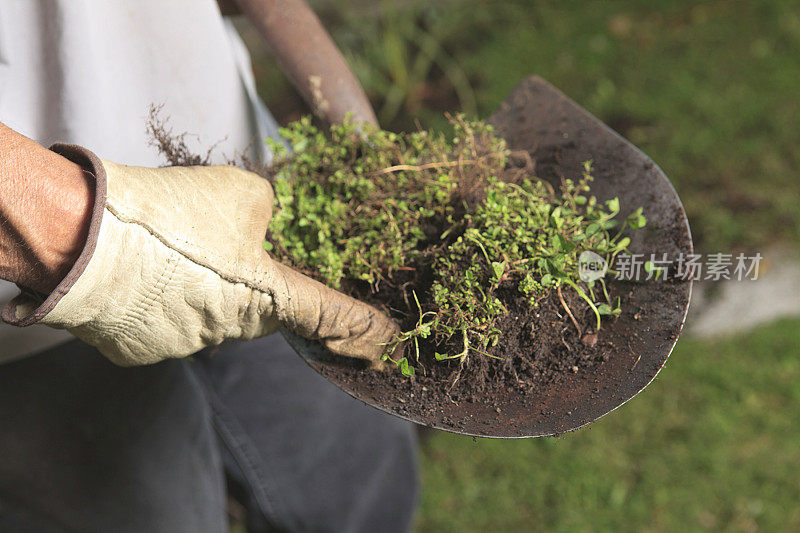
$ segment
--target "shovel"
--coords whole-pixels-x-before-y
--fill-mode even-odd
[[[350,395],[376,408],[419,424],[470,436],[514,438],[556,435],[582,427],[619,407],[642,391],[656,376],[667,360],[682,330],[691,296],[691,280],[668,280],[640,282],[611,281],[616,293],[623,296],[627,313],[605,325],[601,334],[614,348],[607,361],[525,393],[509,387],[483,402],[449,402],[432,410],[424,410],[424,397],[406,400],[388,390],[377,390],[373,381],[359,378],[359,372],[342,373],[335,357],[317,343],[282,330],[283,335],[309,365]],[[647,218],[647,227],[632,233],[629,248],[632,252],[673,258],[692,253],[692,239],[685,212],[674,189],[660,168],[641,151],[541,78],[534,76],[523,80],[488,120],[508,143],[510,150],[526,150],[536,164],[536,175],[558,186],[562,177],[579,177],[584,161],[592,160],[594,180],[591,191],[600,201],[618,197],[623,208],[622,217],[640,205]],[[414,410],[408,403],[421,403]]]

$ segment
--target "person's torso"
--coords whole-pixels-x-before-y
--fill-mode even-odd
[[[252,80],[248,55],[232,26],[221,17],[215,0],[10,0],[0,0],[0,122],[46,146],[58,141],[83,145],[103,158],[124,164],[156,166],[166,163],[150,143],[145,125],[151,105],[163,105],[162,113],[175,133],[190,132],[186,140],[200,154],[216,143],[217,162],[262,145],[263,136],[275,134],[274,124],[259,107]],[[0,362],[46,348],[69,338],[68,334],[38,327],[16,328],[0,323]],[[0,280],[0,307],[18,292],[11,284]]]

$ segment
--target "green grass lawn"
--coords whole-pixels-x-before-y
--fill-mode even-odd
[[[640,395],[591,426],[560,437],[509,441],[470,438],[437,432],[424,447],[422,463],[424,486],[418,524],[419,531],[597,531],[674,531],[703,529],[749,531],[800,531],[800,320],[786,320],[726,341],[680,341],[658,378]]]
[[[540,74],[642,148],[666,171],[684,201],[700,248],[707,252],[741,249],[762,250],[774,240],[800,241],[800,83],[800,3],[795,0],[697,2],[681,0],[590,2],[574,0],[526,1],[459,0],[384,2],[356,0],[352,3],[313,2],[372,98],[384,126],[394,129],[413,128],[416,120],[425,128],[443,125],[442,112],[463,109],[486,117],[525,75]],[[298,117],[296,99],[263,49],[255,54],[255,68],[262,95],[280,118]]]

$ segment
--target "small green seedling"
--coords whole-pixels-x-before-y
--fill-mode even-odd
[[[395,364],[405,376],[410,377],[415,377],[415,368],[409,365],[409,363],[406,357],[403,357],[397,360],[392,359],[389,355],[383,355],[382,358],[383,361],[388,361]]]

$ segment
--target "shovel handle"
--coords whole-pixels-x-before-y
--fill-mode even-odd
[[[342,122],[349,111],[355,121],[377,124],[377,119],[363,89],[335,44],[317,17],[304,0],[233,0],[254,25],[267,42],[280,66],[317,116],[329,123]]]

